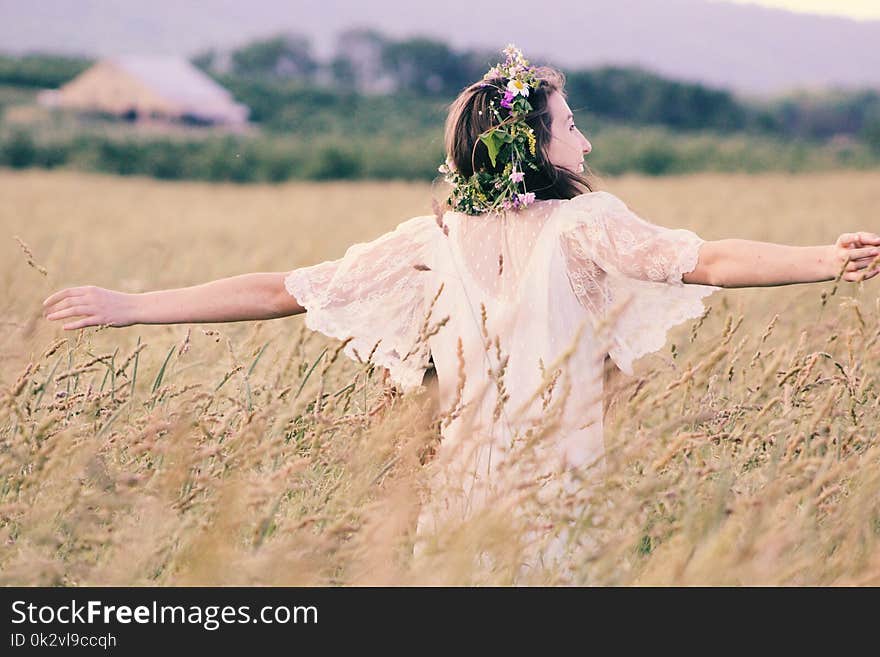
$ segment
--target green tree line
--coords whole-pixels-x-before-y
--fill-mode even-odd
[[[130,175],[250,182],[294,179],[363,178],[433,179],[443,158],[442,126],[448,104],[459,90],[477,78],[497,59],[497,52],[455,51],[442,42],[420,37],[394,41],[373,30],[353,30],[341,35],[335,55],[321,62],[312,53],[308,39],[298,35],[276,35],[228,52],[205,51],[192,60],[251,109],[251,120],[261,128],[259,136],[143,137],[122,130],[104,131],[85,124],[64,131],[0,121],[0,166],[65,166]],[[612,174],[633,170],[656,175],[713,169],[730,171],[799,170],[840,166],[873,167],[880,161],[880,94],[875,90],[793,94],[757,104],[726,90],[665,78],[639,68],[604,67],[590,70],[565,70],[570,104],[593,140],[602,142],[588,160],[597,172]],[[42,87],[58,87],[87,68],[91,60],[50,55],[30,55],[23,57],[0,56],[0,118],[5,106],[20,105]]]

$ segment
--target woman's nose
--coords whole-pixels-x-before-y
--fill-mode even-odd
[[[584,154],[588,154],[590,153],[592,149],[592,145],[589,141],[585,139],[585,144],[583,150]]]

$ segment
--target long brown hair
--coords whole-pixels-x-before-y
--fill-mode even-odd
[[[476,171],[483,170],[497,173],[503,169],[505,162],[499,162],[493,167],[485,144],[479,139],[479,135],[494,126],[493,115],[490,109],[492,100],[500,99],[507,80],[499,78],[476,82],[464,89],[450,105],[445,125],[445,146],[447,157],[462,175],[469,177]],[[536,142],[536,162],[540,170],[536,172],[526,166],[524,182],[527,191],[534,192],[536,199],[568,199],[594,189],[586,177],[551,163],[548,157],[551,137],[551,116],[548,106],[548,98],[553,91],[567,97],[564,89],[565,75],[555,68],[543,66],[535,68],[535,73],[542,82],[539,88],[531,90],[528,100],[533,109],[525,118],[526,123],[534,130]]]

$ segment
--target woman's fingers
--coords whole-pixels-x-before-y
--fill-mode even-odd
[[[46,318],[53,321],[75,316],[87,315],[90,314],[90,308],[80,305],[76,305],[55,311],[47,315]]]
[[[70,288],[51,295],[44,302],[44,316],[51,321],[73,318],[77,319],[62,326],[66,330],[76,329],[90,326],[127,326],[131,324],[125,314],[127,310],[126,301],[129,295],[93,286],[84,286],[77,288]]]
[[[857,247],[861,246],[860,241],[856,233],[844,233],[840,235],[837,241],[837,245],[843,247],[849,248],[850,247]]]
[[[862,243],[860,244],[880,245],[880,236],[874,233],[866,232],[857,233],[859,241]]]
[[[849,272],[853,271],[857,271],[871,266],[874,262],[874,258],[865,258],[857,260],[847,262],[843,270]]]
[[[50,303],[46,305],[44,301],[44,316],[48,316],[50,314],[76,305],[80,305],[86,300],[86,296],[83,294],[68,294],[66,295],[57,297]]]
[[[850,260],[856,260],[870,257],[872,258],[880,253],[880,249],[876,247],[866,247],[862,248],[855,248],[847,249],[846,256],[850,258]]]
[[[59,311],[67,309],[75,306],[82,305],[85,298],[82,296],[75,296],[71,297],[65,297],[44,308],[44,316],[48,318],[48,316]]]
[[[878,257],[875,255],[870,255],[857,258],[848,258],[848,264],[853,264],[853,263],[865,265],[869,264],[874,261]]]
[[[853,271],[849,271],[844,274],[842,278],[847,281],[852,282],[858,282],[871,279],[879,273],[880,273],[880,267],[875,266],[871,268],[863,268]]]
[[[76,287],[74,288],[66,288],[52,294],[43,301],[43,306],[48,307],[63,299],[81,296],[85,293],[85,287]]]
[[[70,330],[93,326],[98,326],[106,322],[104,319],[95,313],[91,307],[75,306],[51,314],[46,318],[52,321],[60,320],[72,317],[81,317],[73,322],[63,325],[63,329]]]
[[[76,305],[81,302],[82,298],[80,297],[65,297],[47,306],[45,306],[43,311],[45,315]]]
[[[856,247],[871,246],[876,246],[880,245],[880,235],[865,231],[860,231],[853,233],[845,233],[840,235],[837,242],[838,246],[848,247],[852,246]]]
[[[876,264],[872,258],[866,258],[855,261],[848,262],[845,268],[845,271],[850,272],[857,271],[871,267],[872,265],[876,266]]]

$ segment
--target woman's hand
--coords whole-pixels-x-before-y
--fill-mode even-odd
[[[871,279],[880,272],[880,235],[867,232],[859,232],[855,233],[845,233],[840,236],[833,247],[833,264],[836,269],[835,276],[844,268],[843,280],[854,282]]]
[[[45,319],[53,321],[74,317],[81,318],[62,326],[66,331],[91,326],[108,325],[114,327],[125,327],[136,323],[133,318],[134,295],[93,286],[82,286],[61,290],[51,295],[43,302]]]

